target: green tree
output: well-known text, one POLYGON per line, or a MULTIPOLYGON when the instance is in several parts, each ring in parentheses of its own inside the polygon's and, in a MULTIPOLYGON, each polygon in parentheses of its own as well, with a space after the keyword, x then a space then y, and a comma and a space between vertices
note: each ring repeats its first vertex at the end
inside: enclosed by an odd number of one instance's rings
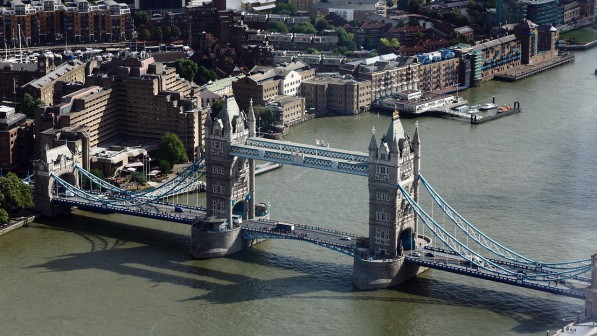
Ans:
POLYGON ((145 175, 143 173, 136 171, 131 174, 131 182, 136 182, 143 185, 146 184, 147 180, 145 175))
POLYGON ((152 36, 154 40, 159 40, 161 41, 163 37, 163 32, 161 28, 162 27, 155 27, 152 32, 152 36))
POLYGON ((312 47, 308 47, 310 48, 307 48, 306 52, 308 53, 306 54, 318 55, 319 53, 320 52, 316 49, 312 47))
POLYGON ((381 51, 386 52, 392 52, 396 49, 400 47, 400 45, 399 41, 395 38, 390 39, 384 38, 380 38, 379 43, 379 47, 381 51))
POLYGON ((20 109, 21 113, 24 113, 27 117, 28 118, 33 118, 34 116, 35 111, 38 105, 44 105, 44 104, 43 100, 39 99, 33 99, 33 98, 30 94, 26 93, 25 93, 22 100, 20 105, 20 109))
POLYGON ((276 2, 275 8, 272 11, 272 13, 279 14, 294 14, 298 11, 295 5, 283 2, 276 2))
POLYGON ((254 111, 258 126, 261 132, 269 130, 272 126, 276 124, 277 119, 274 111, 271 107, 267 106, 259 105, 254 105, 254 111))
POLYGON ((223 106, 223 102, 225 102, 221 99, 220 99, 216 101, 210 106, 211 108, 211 112, 210 114, 212 119, 216 117, 217 115, 221 110, 223 106))
POLYGON ((290 31, 293 33, 314 34, 318 32, 317 31, 313 25, 309 22, 300 22, 292 27, 290 31))
POLYGON ((366 36, 363 43, 363 47, 365 50, 369 50, 373 49, 373 44, 371 38, 368 36, 366 36))
POLYGON ((138 36, 140 40, 146 41, 151 39, 151 33, 147 28, 143 28, 139 31, 139 35, 138 36))
POLYGON ((170 41, 171 37, 172 30, 170 25, 166 25, 162 27, 162 30, 163 38, 170 41))
POLYGON ((160 142, 158 146, 158 153, 161 160, 165 160, 172 164, 175 164, 188 162, 188 158, 184 146, 182 142, 176 134, 170 133, 165 133, 162 137, 160 142))
POLYGON ((347 32, 344 28, 340 27, 336 27, 335 30, 337 32, 339 39, 339 47, 343 47, 347 49, 349 51, 354 51, 356 47, 356 44, 353 39, 353 35, 347 32))
POLYGON ((208 83, 209 81, 213 81, 219 79, 214 71, 210 70, 203 66, 199 66, 196 76, 196 83, 197 83, 201 85, 208 83))
POLYGON ((174 64, 177 69, 178 74, 183 78, 189 81, 189 82, 193 82, 195 76, 198 72, 199 69, 198 64, 191 60, 182 58, 177 60, 176 60, 174 64))
POLYGON ((135 26, 141 26, 146 25, 149 21, 150 18, 148 13, 146 12, 136 12, 135 15, 134 22, 135 26))
POLYGON ((161 160, 159 161, 160 171, 163 173, 161 174, 166 174, 170 172, 172 169, 172 164, 166 160, 161 160))
POLYGON ((275 32, 286 33, 289 31, 287 26, 285 23, 278 21, 274 21, 276 22, 271 22, 269 26, 269 30, 272 32, 275 32))
MULTIPOLYGON (((81 179, 81 184, 84 190, 85 189, 91 189, 91 184, 90 179, 84 176, 81 179)), ((105 176, 104 177, 103 171, 102 171, 98 169, 91 169, 89 172, 93 175, 103 180, 105 176)), ((98 186, 94 186, 93 190, 98 190, 101 188, 98 186)))
POLYGON ((177 26, 172 24, 171 27, 171 39, 175 40, 179 38, 180 37, 182 33, 180 28, 177 26))
POLYGON ((18 176, 13 173, 8 173, 6 176, 0 177, 0 222, 5 223, 8 221, 10 212, 14 209, 26 209, 33 208, 34 206, 31 190, 31 187, 23 182, 18 176))
POLYGON ((333 29, 334 27, 328 23, 328 21, 323 17, 319 17, 316 21, 314 26, 318 32, 320 32, 327 29, 333 29))

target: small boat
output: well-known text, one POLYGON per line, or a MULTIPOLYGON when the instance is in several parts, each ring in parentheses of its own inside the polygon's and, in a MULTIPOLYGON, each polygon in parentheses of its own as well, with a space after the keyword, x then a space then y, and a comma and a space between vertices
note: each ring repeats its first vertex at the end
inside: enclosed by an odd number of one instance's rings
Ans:
POLYGON ((497 107, 497 105, 492 103, 487 103, 478 108, 481 110, 489 110, 497 107))
POLYGON ((497 113, 501 113, 509 111, 513 109, 513 107, 512 106, 504 105, 502 106, 497 109, 497 113))
POLYGON ((465 112, 469 114, 474 114, 480 112, 480 106, 478 105, 473 105, 475 106, 470 106, 468 110, 465 112))

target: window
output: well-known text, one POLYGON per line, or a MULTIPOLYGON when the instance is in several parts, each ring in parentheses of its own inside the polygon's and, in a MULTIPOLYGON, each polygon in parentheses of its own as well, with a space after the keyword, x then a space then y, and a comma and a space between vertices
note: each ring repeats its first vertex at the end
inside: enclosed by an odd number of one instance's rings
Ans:
POLYGON ((390 240, 389 229, 380 228, 376 228, 375 239, 375 243, 386 245, 390 245, 390 240))
POLYGON ((390 213, 386 213, 382 210, 383 211, 376 211, 376 220, 380 221, 384 221, 388 222, 390 217, 389 214, 390 213))
POLYGON ((389 202, 390 200, 390 194, 386 192, 376 192, 376 198, 377 200, 389 202))
POLYGON ((383 175, 387 175, 389 174, 389 170, 388 167, 384 166, 376 166, 376 173, 379 174, 383 175))

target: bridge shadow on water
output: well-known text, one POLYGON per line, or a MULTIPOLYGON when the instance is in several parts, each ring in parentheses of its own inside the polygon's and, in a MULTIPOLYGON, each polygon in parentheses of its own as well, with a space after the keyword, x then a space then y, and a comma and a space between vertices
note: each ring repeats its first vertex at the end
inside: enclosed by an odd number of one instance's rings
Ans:
MULTIPOLYGON (((298 299, 369 301, 402 304, 454 306, 480 309, 490 311, 517 321, 516 332, 540 332, 562 326, 562 318, 570 319, 576 316, 575 312, 584 308, 579 300, 577 304, 570 303, 571 299, 560 300, 547 294, 542 297, 517 293, 521 290, 511 290, 504 285, 496 285, 491 287, 505 286, 503 291, 474 286, 485 283, 474 278, 472 286, 468 277, 450 275, 446 276, 442 272, 434 271, 418 277, 395 289, 383 291, 363 292, 357 290, 351 285, 352 267, 351 261, 346 262, 346 256, 339 254, 337 260, 324 261, 304 258, 268 251, 272 247, 267 241, 238 254, 223 259, 203 260, 193 260, 188 253, 190 239, 188 235, 116 222, 73 215, 71 220, 41 220, 34 228, 42 230, 60 230, 77 235, 89 243, 89 251, 68 254, 28 268, 39 269, 50 272, 58 272, 88 269, 98 269, 146 279, 156 284, 167 283, 203 290, 202 294, 187 298, 182 301, 202 301, 214 304, 224 304, 273 298, 298 299), (270 273, 277 278, 271 278, 263 273, 270 273)), ((310 244, 304 244, 305 248, 316 248, 310 244)))

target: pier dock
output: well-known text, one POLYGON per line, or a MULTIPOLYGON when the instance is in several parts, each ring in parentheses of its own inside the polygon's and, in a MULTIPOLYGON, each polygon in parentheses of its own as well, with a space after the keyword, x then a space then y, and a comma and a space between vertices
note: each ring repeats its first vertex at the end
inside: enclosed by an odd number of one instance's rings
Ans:
POLYGON ((575 56, 571 53, 565 52, 567 53, 562 53, 556 58, 552 60, 541 62, 534 64, 525 65, 510 69, 502 73, 494 75, 493 79, 499 81, 515 82, 530 77, 558 66, 572 62, 575 60, 575 56))
POLYGON ((520 113, 521 111, 520 106, 518 102, 515 102, 513 107, 507 110, 501 111, 497 110, 495 114, 486 116, 472 115, 470 115, 470 120, 471 124, 480 124, 484 123, 488 121, 494 120, 507 116, 514 114, 520 113))

